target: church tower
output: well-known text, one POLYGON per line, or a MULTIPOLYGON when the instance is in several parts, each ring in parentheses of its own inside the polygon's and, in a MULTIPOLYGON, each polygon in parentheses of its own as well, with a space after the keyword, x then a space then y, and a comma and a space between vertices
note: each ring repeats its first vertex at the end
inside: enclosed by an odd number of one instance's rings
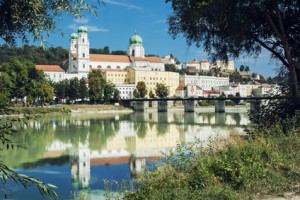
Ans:
POLYGON ((87 75, 89 72, 89 43, 87 31, 87 28, 83 26, 81 26, 78 28, 77 53, 77 59, 76 57, 77 63, 77 73, 83 73, 87 75))
POLYGON ((70 39, 69 56, 69 66, 68 71, 69 73, 73 73, 77 71, 77 63, 75 59, 76 58, 77 50, 77 45, 78 37, 77 33, 73 33, 70 35, 70 39))
POLYGON ((141 37, 135 33, 130 39, 129 41, 130 45, 128 49, 128 55, 131 56, 135 57, 144 58, 145 56, 145 51, 143 46, 142 43, 143 42, 141 37))

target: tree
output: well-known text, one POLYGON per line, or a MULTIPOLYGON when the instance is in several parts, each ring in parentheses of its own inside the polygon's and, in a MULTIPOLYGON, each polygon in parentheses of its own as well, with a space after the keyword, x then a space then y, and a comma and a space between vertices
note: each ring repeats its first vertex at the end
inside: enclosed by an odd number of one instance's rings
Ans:
POLYGON ((139 83, 138 81, 136 88, 139 93, 140 97, 143 98, 147 95, 147 88, 145 82, 141 81, 139 83))
POLYGON ((173 64, 165 64, 165 71, 175 72, 179 72, 178 71, 175 65, 173 64))
POLYGON ((168 96, 169 94, 169 90, 166 85, 161 83, 157 83, 156 85, 155 92, 156 96, 160 97, 158 98, 163 98, 168 96))
POLYGON ((43 83, 42 85, 41 83, 40 90, 40 95, 39 95, 41 103, 48 103, 53 100, 54 95, 54 91, 52 86, 48 83, 43 83))
POLYGON ((116 87, 114 90, 113 97, 113 98, 115 101, 119 101, 121 99, 120 92, 116 87))
POLYGON ((82 101, 82 103, 87 96, 88 98, 88 88, 86 84, 87 84, 87 82, 85 78, 81 78, 80 80, 79 87, 79 97, 80 97, 82 101))
POLYGON ((110 54, 110 51, 108 46, 105 46, 103 49, 103 54, 110 54))
POLYGON ((247 72, 251 71, 250 70, 249 66, 246 66, 244 71, 247 72))
POLYGON ((63 13, 68 13, 76 17, 81 17, 83 11, 88 11, 92 12, 96 14, 96 6, 86 1, 62 1, 58 0, 50 1, 36 1, 28 0, 24 2, 23 0, 17 0, 13 1, 7 0, 2 0, 0 6, 1 11, 0 16, 1 23, 0 24, 0 37, 5 40, 6 43, 15 45, 16 39, 19 38, 27 44, 29 36, 32 36, 34 40, 44 42, 44 33, 50 33, 59 30, 56 26, 56 22, 57 18, 60 18, 63 13))
POLYGON ((74 101, 80 97, 79 90, 80 85, 79 81, 77 77, 73 78, 69 81, 69 86, 67 90, 67 95, 69 98, 69 100, 74 101))
POLYGON ((244 71, 245 71, 245 66, 243 65, 241 65, 239 69, 241 72, 244 71))
POLYGON ((112 99, 114 90, 114 85, 110 84, 111 83, 107 83, 104 85, 103 92, 103 97, 106 102, 111 99, 112 99))
POLYGON ((88 81, 89 89, 89 97, 91 101, 96 101, 101 99, 102 95, 101 85, 101 81, 99 77, 91 77, 91 79, 90 77, 88 81))
POLYGON ((60 81, 54 84, 55 95, 61 102, 61 100, 66 99, 67 95, 67 90, 69 86, 69 80, 65 79, 65 80, 60 81))
POLYGON ((136 98, 141 98, 140 94, 137 89, 134 89, 133 93, 133 97, 136 98))
POLYGON ((149 91, 149 96, 150 98, 154 98, 155 96, 152 90, 149 91))
POLYGON ((177 0, 166 0, 166 2, 171 2, 174 13, 168 18, 169 28, 169 32, 174 38, 181 33, 186 36, 187 43, 190 45, 194 42, 198 47, 203 46, 205 50, 213 57, 228 60, 229 57, 236 58, 243 54, 254 56, 259 54, 263 48, 270 52, 271 57, 279 61, 284 68, 288 70, 291 80, 291 91, 294 96, 299 97, 300 79, 300 67, 299 63, 300 55, 300 34, 298 33, 300 28, 300 18, 299 14, 300 8, 300 3, 296 0, 289 0, 285 1, 279 0, 268 1, 264 0, 240 0, 234 1, 212 0, 197 0, 193 1, 177 0))

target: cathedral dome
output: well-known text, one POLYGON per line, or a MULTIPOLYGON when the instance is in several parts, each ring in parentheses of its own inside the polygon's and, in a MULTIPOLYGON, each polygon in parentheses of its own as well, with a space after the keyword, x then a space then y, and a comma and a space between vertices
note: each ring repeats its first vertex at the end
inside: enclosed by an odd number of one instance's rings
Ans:
POLYGON ((84 33, 82 32, 86 33, 87 32, 87 28, 84 26, 80 26, 78 29, 78 33, 84 33))
POLYGON ((70 39, 77 39, 78 37, 77 33, 73 33, 70 35, 70 39))
POLYGON ((130 45, 135 44, 142 44, 142 38, 138 35, 135 33, 130 39, 129 41, 130 45))

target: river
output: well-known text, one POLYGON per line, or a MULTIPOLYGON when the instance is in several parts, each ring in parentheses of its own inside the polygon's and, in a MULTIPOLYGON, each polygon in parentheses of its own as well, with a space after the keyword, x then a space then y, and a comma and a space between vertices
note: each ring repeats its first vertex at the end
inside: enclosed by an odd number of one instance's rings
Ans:
MULTIPOLYGON (((149 112, 141 113, 112 113, 66 114, 48 115, 30 122, 22 133, 15 135, 16 142, 24 145, 27 149, 11 150, 5 153, 3 159, 5 163, 19 173, 34 177, 46 183, 50 183, 57 186, 58 200, 70 199, 82 192, 90 195, 90 199, 99 199, 99 194, 103 192, 105 185, 103 180, 114 180, 120 182, 124 180, 130 183, 136 173, 140 172, 147 168, 155 167, 155 163, 161 156, 175 150, 177 145, 191 145, 196 142, 205 146, 214 138, 228 138, 233 135, 242 133, 243 126, 250 123, 247 113, 243 112, 217 113, 212 112, 206 113, 201 112, 185 113, 180 110, 174 110, 166 113, 149 112)), ((24 189, 20 186, 10 185, 12 195, 8 199, 32 200, 37 199, 43 199, 35 188, 24 189)))

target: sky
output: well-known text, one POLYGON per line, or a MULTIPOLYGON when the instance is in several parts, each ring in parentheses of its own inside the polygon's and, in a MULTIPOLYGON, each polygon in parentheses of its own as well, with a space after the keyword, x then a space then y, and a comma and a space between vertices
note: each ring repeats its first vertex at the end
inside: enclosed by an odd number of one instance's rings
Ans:
MULTIPOLYGON (((135 32, 142 37, 145 50, 145 54, 154 54, 162 57, 168 54, 172 54, 181 62, 187 62, 191 61, 195 58, 200 61, 203 58, 208 58, 207 54, 202 49, 194 46, 188 46, 184 37, 180 35, 174 40, 168 33, 168 29, 167 18, 172 12, 170 3, 166 4, 164 0, 105 0, 105 5, 98 5, 98 16, 90 14, 86 14, 80 19, 76 19, 71 16, 65 15, 57 21, 57 25, 64 33, 63 37, 60 33, 52 34, 46 38, 49 45, 55 47, 60 46, 64 48, 69 48, 69 37, 71 33, 76 32, 78 27, 84 24, 88 29, 88 35, 90 44, 90 48, 102 48, 105 46, 109 46, 110 51, 121 50, 127 51, 129 44, 129 39, 135 32)), ((267 52, 263 52, 257 59, 246 57, 235 60, 235 67, 238 68, 242 64, 250 67, 250 73, 261 73, 264 77, 275 76, 277 67, 276 64, 269 61, 269 56, 267 52)))

